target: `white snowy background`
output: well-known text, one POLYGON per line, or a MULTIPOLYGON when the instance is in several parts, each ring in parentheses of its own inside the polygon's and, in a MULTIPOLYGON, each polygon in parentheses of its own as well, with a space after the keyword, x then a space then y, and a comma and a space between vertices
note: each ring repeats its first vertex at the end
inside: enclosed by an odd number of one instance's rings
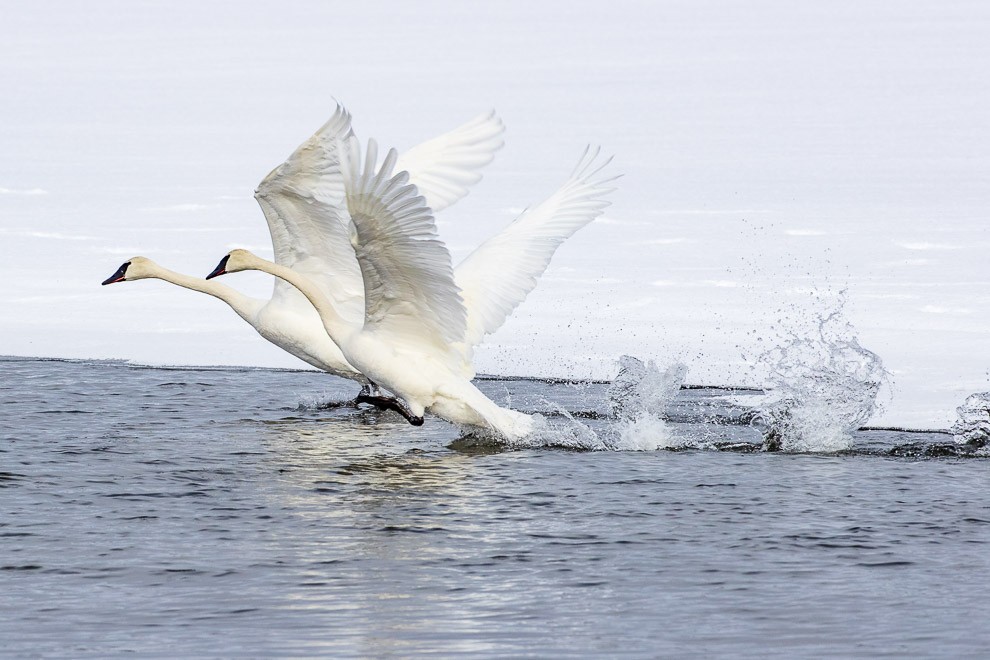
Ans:
MULTIPOLYGON (((946 427, 967 393, 990 388, 990 4, 983 2, 630 2, 216 2, 7 2, 0 21, 0 334, 0 354, 86 358, 123 358, 151 364, 231 364, 304 367, 262 339, 219 301, 155 281, 99 287, 130 256, 145 255, 174 270, 204 276, 232 246, 271 254, 265 222, 251 195, 255 184, 328 117, 337 98, 353 113, 357 134, 405 149, 495 107, 508 127, 505 146, 470 196, 438 217, 456 262, 475 245, 560 185, 589 141, 615 154, 614 171, 624 173, 606 215, 564 244, 537 290, 478 356, 479 371, 520 375, 609 376, 620 353, 687 363, 692 383, 750 383, 757 377, 749 363, 787 327, 808 326, 845 290, 845 313, 863 345, 880 355, 893 377, 878 423, 946 427)), ((272 285, 265 276, 241 273, 226 283, 263 297, 272 285)))

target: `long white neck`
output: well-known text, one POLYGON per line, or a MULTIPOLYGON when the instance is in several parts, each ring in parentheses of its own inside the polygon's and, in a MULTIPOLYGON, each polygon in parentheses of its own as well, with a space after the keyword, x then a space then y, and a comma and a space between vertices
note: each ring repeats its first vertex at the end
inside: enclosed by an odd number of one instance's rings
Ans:
POLYGON ((313 282, 290 268, 256 257, 256 262, 252 267, 280 278, 296 288, 313 304, 319 314, 326 331, 334 342, 339 346, 361 328, 344 319, 338 312, 333 304, 313 282))
POLYGON ((264 301, 247 296, 232 288, 214 280, 207 280, 187 275, 158 266, 154 270, 153 277, 160 279, 190 290, 197 291, 213 296, 225 302, 242 318, 250 324, 255 325, 255 317, 260 309, 264 305, 264 301))

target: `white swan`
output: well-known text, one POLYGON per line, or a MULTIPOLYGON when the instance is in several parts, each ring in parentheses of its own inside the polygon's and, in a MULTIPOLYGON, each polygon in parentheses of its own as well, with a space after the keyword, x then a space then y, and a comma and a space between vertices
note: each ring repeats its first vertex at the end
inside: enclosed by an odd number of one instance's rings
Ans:
MULTIPOLYGON (((342 207, 345 184, 340 172, 341 149, 353 149, 356 159, 361 151, 350 137, 349 117, 340 106, 332 119, 261 183, 256 194, 268 220, 277 260, 304 274, 354 322, 360 322, 363 310, 364 286, 351 244, 337 231, 350 221, 342 207)), ((560 243, 599 215, 608 204, 603 197, 613 190, 606 185, 611 179, 593 178, 607 162, 595 167, 597 154, 586 151, 570 178, 547 200, 528 210, 504 230, 481 245, 458 266, 455 275, 468 307, 467 326, 461 341, 465 365, 470 365, 470 352, 487 335, 495 331, 534 287, 560 243)), ((317 368, 368 384, 368 380, 346 361, 337 346, 330 340, 316 311, 295 289, 278 280, 271 301, 249 298, 219 283, 174 273, 143 257, 135 257, 121 266, 104 284, 153 277, 221 298, 265 338, 317 368)), ((399 156, 396 166, 418 171, 417 185, 427 191, 426 202, 442 209, 467 193, 467 186, 481 177, 472 170, 488 162, 499 145, 502 125, 490 114, 399 156)), ((372 402, 389 407, 383 398, 372 402)))
POLYGON ((277 276, 300 290, 318 310, 326 331, 343 352, 349 363, 403 400, 414 423, 422 423, 426 409, 452 422, 488 429, 510 441, 529 435, 534 424, 530 416, 495 405, 472 384, 463 346, 468 326, 468 315, 455 282, 449 252, 438 238, 432 214, 404 172, 392 177, 397 153, 391 149, 376 173, 376 150, 372 141, 363 169, 358 149, 341 150, 347 207, 354 235, 347 237, 347 225, 341 220, 330 239, 338 245, 351 238, 364 280, 364 321, 356 323, 341 315, 333 301, 305 276, 289 268, 262 259, 245 250, 234 250, 224 257, 207 279, 233 272, 256 269, 277 276))
MULTIPOLYGON (((353 134, 350 114, 339 104, 331 119, 261 182, 255 195, 267 219, 277 262, 307 275, 350 318, 359 319, 363 308, 363 287, 354 253, 326 250, 322 235, 324 224, 337 215, 321 211, 342 204, 343 192, 336 177, 326 176, 326 167, 334 168, 340 157, 326 158, 325 149, 337 149, 340 140, 353 134)), ((252 298, 218 282, 210 282, 166 269, 146 257, 134 257, 123 264, 103 285, 153 277, 221 299, 264 338, 311 365, 335 375, 367 384, 367 379, 346 362, 338 347, 330 341, 314 308, 296 289, 277 279, 271 300, 252 298)), ((503 143, 500 137, 505 127, 493 111, 407 151, 399 158, 399 166, 406 170, 434 209, 444 209, 466 195, 469 187, 481 178, 476 170, 490 162, 503 143)))

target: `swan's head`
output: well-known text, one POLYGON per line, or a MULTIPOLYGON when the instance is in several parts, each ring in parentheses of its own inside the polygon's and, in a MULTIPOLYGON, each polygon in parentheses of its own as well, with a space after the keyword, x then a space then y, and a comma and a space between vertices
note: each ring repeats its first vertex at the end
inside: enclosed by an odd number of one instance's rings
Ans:
POLYGON ((101 283, 102 285, 147 278, 156 277, 155 271, 156 265, 153 261, 144 257, 138 256, 132 258, 121 265, 115 273, 101 283))
POLYGON ((205 279, 211 279, 225 274, 254 269, 259 259, 249 251, 242 249, 235 249, 230 252, 222 259, 218 265, 205 279))

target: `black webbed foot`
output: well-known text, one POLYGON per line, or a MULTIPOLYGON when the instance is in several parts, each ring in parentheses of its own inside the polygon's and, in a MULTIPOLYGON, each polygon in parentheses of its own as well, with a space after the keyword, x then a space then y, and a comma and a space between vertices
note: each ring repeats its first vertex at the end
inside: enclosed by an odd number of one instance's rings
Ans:
POLYGON ((355 405, 362 404, 368 404, 377 407, 382 407, 380 403, 384 397, 378 397, 367 394, 363 391, 357 395, 354 400, 355 405))
POLYGON ((363 403, 371 405, 383 410, 390 410, 402 415, 412 426, 422 426, 425 420, 423 416, 417 416, 412 413, 402 400, 382 394, 379 395, 371 394, 364 387, 355 399, 355 403, 359 404, 363 403))

